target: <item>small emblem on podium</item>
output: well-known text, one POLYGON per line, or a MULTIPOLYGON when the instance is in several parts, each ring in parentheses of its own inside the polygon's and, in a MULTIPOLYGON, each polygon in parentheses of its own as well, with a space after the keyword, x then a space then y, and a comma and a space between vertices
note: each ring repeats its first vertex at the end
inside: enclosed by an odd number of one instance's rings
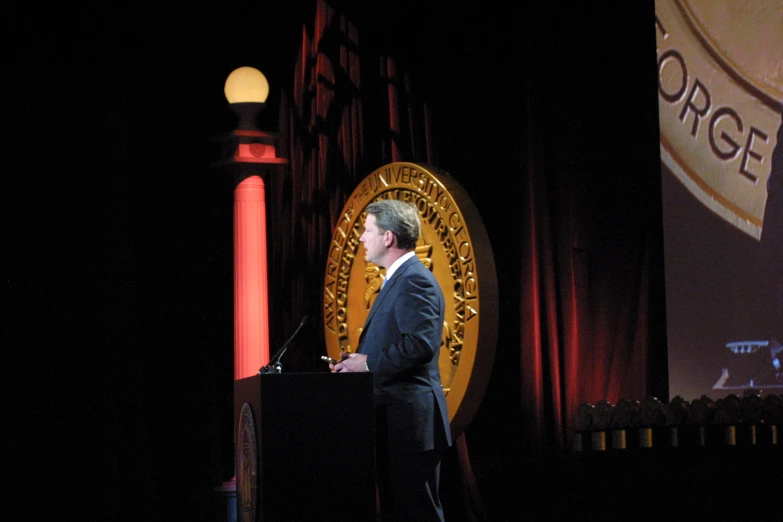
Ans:
POLYGON ((238 423, 236 460, 237 496, 237 514, 239 522, 254 522, 256 518, 258 491, 258 472, 257 468, 258 458, 257 440, 251 405, 246 403, 242 406, 238 423))

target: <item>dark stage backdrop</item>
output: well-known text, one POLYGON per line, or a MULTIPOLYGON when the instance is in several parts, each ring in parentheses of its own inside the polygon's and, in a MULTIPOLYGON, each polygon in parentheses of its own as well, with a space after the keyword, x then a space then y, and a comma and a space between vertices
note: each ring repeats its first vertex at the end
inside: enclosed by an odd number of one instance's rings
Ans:
MULTIPOLYGON (((232 185, 208 166, 218 155, 210 138, 233 128, 236 122, 223 97, 223 81, 234 68, 247 64, 264 71, 272 87, 268 107, 259 119, 261 129, 280 129, 292 158, 307 157, 310 164, 294 162, 270 191, 270 271, 274 273, 270 314, 272 350, 282 345, 306 314, 319 319, 326 244, 338 211, 357 180, 392 160, 421 161, 423 156, 455 177, 470 195, 486 225, 497 265, 500 333, 488 390, 464 438, 478 489, 488 510, 532 500, 519 494, 539 478, 525 475, 524 459, 567 451, 579 403, 668 395, 661 230, 661 191, 653 2, 624 3, 622 8, 580 4, 503 7, 473 2, 421 2, 341 2, 325 39, 318 2, 174 5, 104 9, 99 15, 72 11, 44 31, 35 12, 10 11, 2 20, 17 98, 5 108, 14 130, 12 153, 6 155, 5 219, 11 250, 3 333, 4 357, 13 379, 5 381, 17 430, 3 432, 4 458, 16 472, 11 494, 21 499, 34 487, 40 501, 24 505, 27 519, 53 519, 72 512, 100 520, 214 520, 214 487, 233 475, 232 185), (298 103, 327 87, 330 79, 340 90, 330 113, 298 103), (347 133, 364 144, 347 155, 343 138, 347 133), (300 83, 301 75, 328 63, 333 68, 300 83), (390 77, 403 95, 390 106, 390 77), (344 68, 353 52, 362 72, 344 68), (341 119, 361 107, 362 119, 341 119)), ((316 320, 287 351, 284 367, 291 372, 326 371, 318 358, 326 349, 316 320)))
POLYGON ((666 296, 669 357, 669 390, 689 401, 704 395, 714 398, 747 393, 779 393, 783 383, 779 342, 783 333, 781 236, 779 188, 783 171, 780 135, 783 89, 780 71, 783 55, 783 4, 778 1, 763 1, 741 7, 722 1, 705 3, 657 1, 656 20, 666 278, 666 296))

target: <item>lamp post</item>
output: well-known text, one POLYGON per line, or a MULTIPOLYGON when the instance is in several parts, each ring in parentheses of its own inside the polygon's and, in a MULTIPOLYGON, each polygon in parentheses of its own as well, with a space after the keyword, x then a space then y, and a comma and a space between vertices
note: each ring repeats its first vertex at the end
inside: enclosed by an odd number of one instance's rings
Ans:
POLYGON ((234 381, 256 375, 261 367, 269 362, 268 274, 267 266, 267 238, 265 186, 276 166, 288 163, 286 159, 277 157, 275 144, 278 135, 260 131, 257 126, 257 117, 265 105, 269 91, 269 85, 264 75, 253 67, 244 66, 232 71, 226 79, 224 93, 238 120, 237 129, 217 137, 222 145, 221 159, 213 165, 233 173, 234 187, 234 381))
MULTIPOLYGON (((234 263, 234 381, 258 374, 260 369, 269 362, 269 337, 267 239, 265 188, 276 167, 287 163, 287 159, 277 157, 276 145, 277 135, 258 130, 257 117, 265 105, 270 87, 265 76, 255 68, 244 66, 232 71, 226 79, 224 91, 227 100, 238 119, 236 130, 214 137, 221 145, 220 159, 211 165, 233 177, 234 197, 233 243, 234 263)), ((224 499, 226 520, 236 520, 237 514, 236 491, 237 483, 235 474, 232 479, 217 487, 216 492, 224 499)))

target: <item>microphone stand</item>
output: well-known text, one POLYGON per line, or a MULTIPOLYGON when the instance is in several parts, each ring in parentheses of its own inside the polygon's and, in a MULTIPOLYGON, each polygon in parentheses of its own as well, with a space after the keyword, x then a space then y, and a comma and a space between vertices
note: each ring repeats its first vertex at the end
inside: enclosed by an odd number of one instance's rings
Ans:
POLYGON ((282 374, 282 365, 280 361, 285 352, 290 344, 294 339, 302 328, 309 320, 309 316, 305 316, 293 334, 271 359, 270 363, 260 368, 258 374, 282 374))

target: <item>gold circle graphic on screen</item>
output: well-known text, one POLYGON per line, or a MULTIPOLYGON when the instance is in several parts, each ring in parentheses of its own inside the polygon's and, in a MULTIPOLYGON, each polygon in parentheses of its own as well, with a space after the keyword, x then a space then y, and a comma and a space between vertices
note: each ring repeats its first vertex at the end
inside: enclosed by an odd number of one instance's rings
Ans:
POLYGON ((359 238, 363 230, 366 206, 379 199, 395 199, 415 203, 421 217, 422 231, 415 252, 418 259, 433 272, 442 289, 446 302, 439 366, 453 432, 460 434, 471 421, 485 392, 494 358, 497 329, 498 304, 495 265, 486 230, 476 208, 464 188, 447 173, 432 166, 405 162, 397 162, 380 167, 361 181, 345 204, 335 228, 328 252, 324 283, 324 330, 328 355, 338 359, 340 352, 355 352, 363 325, 380 287, 385 270, 365 260, 359 238))
POLYGON ((767 196, 766 185, 771 172, 771 157, 781 119, 783 99, 783 0, 755 0, 751 2, 737 2, 733 0, 655 0, 661 157, 665 165, 700 202, 733 226, 756 239, 760 239, 767 196))

